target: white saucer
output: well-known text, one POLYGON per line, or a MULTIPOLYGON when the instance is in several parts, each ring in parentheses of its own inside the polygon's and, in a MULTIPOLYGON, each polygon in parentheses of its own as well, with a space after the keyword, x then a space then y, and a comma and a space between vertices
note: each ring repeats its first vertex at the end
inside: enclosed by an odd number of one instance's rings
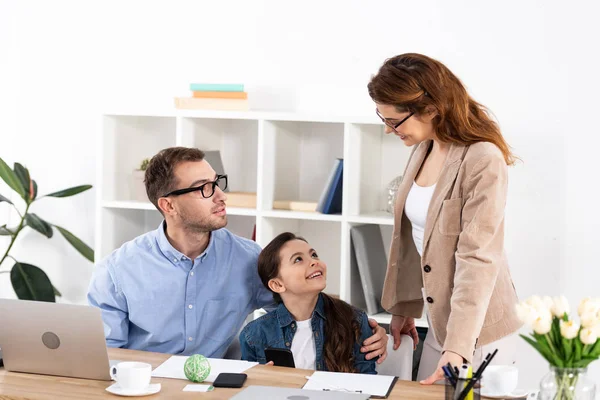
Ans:
POLYGON ((155 384, 151 384, 146 388, 141 391, 124 390, 120 387, 118 383, 116 383, 106 388, 106 391, 113 394, 121 396, 145 396, 155 394, 161 391, 161 384, 159 383, 155 384))
POLYGON ((529 391, 521 389, 516 389, 516 390, 508 394, 498 395, 500 394, 489 394, 487 393, 483 390, 480 391, 480 396, 483 397, 493 399, 513 399, 526 397, 529 395, 529 391))

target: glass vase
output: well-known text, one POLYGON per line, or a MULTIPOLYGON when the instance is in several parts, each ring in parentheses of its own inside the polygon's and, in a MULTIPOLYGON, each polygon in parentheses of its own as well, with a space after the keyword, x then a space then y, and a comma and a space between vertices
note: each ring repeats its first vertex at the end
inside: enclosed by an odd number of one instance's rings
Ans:
POLYGON ((386 188, 386 197, 387 195, 386 210, 387 212, 393 215, 394 211, 395 201, 398 189, 402 180, 402 176, 398 176, 391 181, 390 181, 386 188))
POLYGON ((590 380, 587 374, 587 368, 560 368, 551 366, 549 371, 544 377, 540 383, 540 387, 539 400, 594 400, 596 388, 594 382, 590 380))

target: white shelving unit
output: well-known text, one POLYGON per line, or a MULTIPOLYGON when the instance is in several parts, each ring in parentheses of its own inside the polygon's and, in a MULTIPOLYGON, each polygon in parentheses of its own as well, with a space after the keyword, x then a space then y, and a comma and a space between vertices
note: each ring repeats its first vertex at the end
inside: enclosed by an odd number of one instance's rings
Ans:
MULTIPOLYGON (((384 135, 382 122, 376 117, 339 117, 273 112, 238 112, 199 110, 174 110, 154 112, 115 112, 103 114, 98 144, 97 227, 95 247, 98 261, 134 237, 156 228, 162 219, 159 213, 149 201, 135 199, 132 174, 141 161, 166 147, 177 146, 197 147, 203 150, 220 150, 230 189, 235 192, 252 192, 257 194, 257 208, 242 208, 228 207, 228 229, 237 234, 250 238, 256 225, 256 241, 263 247, 280 232, 289 231, 302 235, 313 245, 328 266, 328 283, 326 291, 348 301, 352 298, 352 280, 361 278, 350 273, 350 229, 357 224, 379 224, 388 256, 393 224, 393 217, 385 211, 387 199, 386 187, 393 178, 401 174, 408 159, 409 149, 394 135, 384 135), (336 157, 344 159, 343 192, 343 212, 337 215, 272 209, 275 200, 318 201, 336 157)), ((391 318, 388 313, 372 315, 379 323, 389 323, 391 318)), ((416 324, 425 328, 428 324, 422 319, 416 324)))

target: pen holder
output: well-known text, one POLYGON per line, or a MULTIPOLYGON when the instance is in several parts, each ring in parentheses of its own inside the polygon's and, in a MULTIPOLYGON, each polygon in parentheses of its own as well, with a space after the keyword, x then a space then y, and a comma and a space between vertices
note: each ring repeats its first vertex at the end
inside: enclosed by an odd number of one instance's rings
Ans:
MULTIPOLYGON (((445 400, 458 400, 461 393, 465 387, 471 380, 470 378, 466 379, 458 379, 455 386, 447 377, 445 380, 445 400)), ((473 389, 467 395, 463 400, 480 400, 479 387, 480 387, 479 382, 476 382, 473 389)))

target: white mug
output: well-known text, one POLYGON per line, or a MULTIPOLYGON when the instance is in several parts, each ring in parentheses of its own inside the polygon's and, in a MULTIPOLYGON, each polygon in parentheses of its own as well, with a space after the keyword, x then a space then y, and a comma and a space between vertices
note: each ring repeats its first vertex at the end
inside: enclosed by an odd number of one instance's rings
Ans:
POLYGON ((139 362, 121 362, 110 368, 110 375, 112 379, 116 381, 123 390, 132 391, 140 391, 145 389, 150 385, 152 368, 150 364, 139 362))
POLYGON ((496 396, 508 395, 516 389, 518 384, 518 370, 516 366, 510 365, 490 365, 484 370, 481 382, 481 394, 484 395, 496 396))

